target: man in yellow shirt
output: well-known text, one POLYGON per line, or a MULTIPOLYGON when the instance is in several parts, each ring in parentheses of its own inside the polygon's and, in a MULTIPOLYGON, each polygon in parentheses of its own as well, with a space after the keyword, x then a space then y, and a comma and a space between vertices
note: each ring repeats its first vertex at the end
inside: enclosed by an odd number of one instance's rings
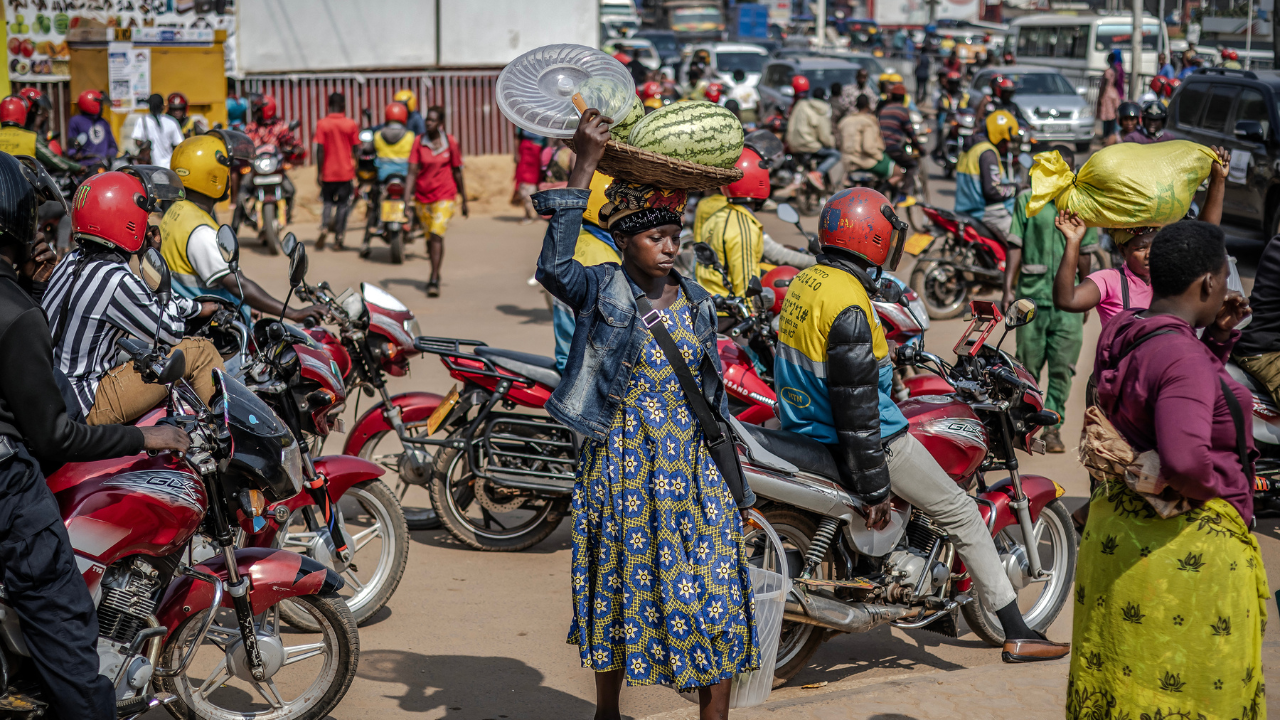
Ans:
MULTIPOLYGON (((612 181, 611 177, 595 172, 590 187, 591 192, 576 245, 574 260, 584 266, 592 266, 611 262, 620 264, 620 254, 610 233, 599 225, 599 211, 606 201, 604 191, 612 181)), ((568 357, 575 325, 574 314, 570 307, 556 298, 551 298, 555 344, 556 368, 562 372, 568 357)))
POLYGON ((709 204, 710 211, 700 225, 695 217, 695 241, 709 245, 716 255, 718 262, 713 266, 698 263, 695 272, 696 281, 712 294, 744 297, 749 280, 760 275, 760 266, 764 250, 764 237, 762 225, 753 214, 769 196, 770 190, 768 169, 762 166, 761 157, 754 149, 746 147, 735 166, 743 170, 743 179, 721 188, 722 196, 710 196, 699 204, 698 214, 702 213, 704 204, 709 204))

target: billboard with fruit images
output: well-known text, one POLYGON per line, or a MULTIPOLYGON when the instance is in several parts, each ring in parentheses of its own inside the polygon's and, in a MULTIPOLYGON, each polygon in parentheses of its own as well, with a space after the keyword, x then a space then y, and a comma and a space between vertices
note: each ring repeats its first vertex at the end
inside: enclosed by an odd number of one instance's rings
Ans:
POLYGON ((7 32, 7 62, 10 80, 21 82, 45 82, 69 79, 69 51, 66 37, 70 30, 82 25, 130 28, 154 27, 165 28, 224 29, 230 34, 235 30, 235 0, 4 0, 4 16, 7 32))

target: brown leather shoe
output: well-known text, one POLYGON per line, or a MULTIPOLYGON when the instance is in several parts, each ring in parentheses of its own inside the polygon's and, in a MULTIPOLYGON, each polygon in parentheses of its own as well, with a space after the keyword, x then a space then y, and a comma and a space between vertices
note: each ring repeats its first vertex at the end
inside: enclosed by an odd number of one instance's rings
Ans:
POLYGON ((1057 454, 1065 453, 1065 447, 1060 435, 1059 428, 1046 428, 1041 435, 1045 443, 1046 453, 1057 454))
POLYGON ((1002 655, 1002 660, 1006 663, 1018 663, 1042 661, 1059 659, 1069 654, 1070 650, 1070 643, 1058 643, 1043 639, 1023 639, 1019 640, 1009 640, 1004 643, 1002 655))

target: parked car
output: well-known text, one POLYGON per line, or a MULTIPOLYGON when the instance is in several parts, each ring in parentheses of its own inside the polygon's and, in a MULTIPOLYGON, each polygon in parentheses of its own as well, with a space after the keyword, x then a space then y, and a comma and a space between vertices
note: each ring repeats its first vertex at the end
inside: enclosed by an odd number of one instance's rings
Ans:
POLYGON ((682 44, 678 41, 674 32, 669 30, 649 29, 643 29, 633 34, 632 38, 648 40, 652 44, 659 56, 662 65, 675 67, 680 64, 682 44))
POLYGON ((813 87, 821 86, 829 88, 834 82, 842 85, 855 84, 859 65, 849 60, 815 56, 802 56, 773 61, 766 66, 757 89, 760 99, 759 117, 765 117, 775 110, 786 111, 792 104, 794 92, 791 86, 791 78, 798 73, 807 77, 813 87))
POLYGON ((705 51, 710 57, 714 80, 724 86, 726 96, 738 100, 740 107, 744 110, 755 109, 758 101, 756 89, 759 83, 764 66, 768 59, 768 52, 763 48, 754 44, 721 42, 692 45, 682 62, 678 77, 687 79, 689 67, 693 57, 700 51, 705 51), (736 70, 742 70, 745 77, 740 83, 734 80, 736 70))
POLYGON ((974 103, 984 93, 989 94, 991 79, 998 75, 1011 79, 1015 84, 1014 101, 1030 124, 1029 130, 1040 145, 1056 143, 1072 145, 1080 152, 1087 152, 1094 136, 1095 117, 1092 107, 1060 72, 1043 67, 1014 65, 987 69, 976 74, 969 91, 974 103))
POLYGON ((1233 152, 1233 174, 1227 180, 1223 211, 1238 222, 1261 228, 1268 239, 1280 232, 1280 141, 1274 131, 1277 126, 1277 103, 1280 99, 1280 75, 1273 71, 1248 71, 1219 68, 1201 68, 1184 80, 1170 102, 1168 129, 1177 137, 1212 146, 1222 146, 1233 152), (1243 182, 1236 182, 1240 165, 1245 165, 1243 182), (1250 156, 1246 166, 1241 160, 1241 153, 1250 156))

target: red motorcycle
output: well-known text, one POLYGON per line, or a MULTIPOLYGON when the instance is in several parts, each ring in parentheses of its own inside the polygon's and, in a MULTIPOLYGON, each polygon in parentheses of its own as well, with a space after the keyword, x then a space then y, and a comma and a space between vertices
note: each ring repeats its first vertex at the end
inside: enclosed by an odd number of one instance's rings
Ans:
MULTIPOLYGON (((77 557, 77 563, 98 608, 100 671, 115 683, 118 713, 127 717, 164 702, 177 718, 245 717, 255 712, 293 719, 324 717, 337 706, 355 676, 360 645, 354 619, 339 594, 342 578, 314 560, 285 550, 252 547, 236 550, 235 527, 252 536, 271 507, 300 493, 304 480, 300 445, 276 415, 243 385, 219 370, 214 373, 215 397, 208 407, 180 380, 184 366, 183 354, 127 338, 118 343, 147 381, 173 385, 163 420, 187 430, 193 442, 185 455, 140 456, 65 465, 48 478, 77 557), (281 635, 281 609, 284 600, 314 620, 318 635, 281 635), (190 560, 192 540, 201 532, 212 539, 217 555, 197 564, 190 560)), ((0 658, 8 699, 25 698, 26 647, 16 622, 0 625, 0 658)), ((154 290, 164 305, 169 292, 169 275, 157 251, 149 250, 142 261, 154 290)))
POLYGON ((925 215, 929 232, 915 235, 906 243, 905 252, 918 256, 909 284, 923 301, 930 319, 947 319, 959 316, 974 294, 999 291, 1002 287, 1007 251, 1005 244, 977 218, 920 203, 919 208, 925 215))
MULTIPOLYGON (((787 568, 795 583, 787 602, 774 675, 787 680, 804 667, 819 645, 834 632, 865 632, 885 623, 904 629, 925 628, 953 637, 957 634, 956 610, 962 612, 969 627, 990 645, 1001 646, 1004 636, 993 609, 970 597, 971 580, 949 536, 932 518, 896 497, 889 526, 879 531, 866 528, 863 504, 842 488, 835 462, 826 447, 800 434, 739 424, 739 448, 751 488, 764 501, 757 506, 782 539, 788 557, 778 558, 755 530, 745 539, 755 554, 752 563, 771 569, 787 568)), ((1047 477, 1019 474, 1016 451, 1043 452, 1043 442, 1035 437, 1040 428, 1058 422, 1056 414, 1044 411, 1042 396, 1033 379, 1010 355, 985 342, 1002 317, 992 302, 974 302, 974 320, 956 348, 955 365, 907 344, 898 350, 900 364, 930 364, 955 387, 953 395, 912 398, 900 404, 913 434, 957 483, 972 490, 1019 600, 1027 625, 1042 631, 1053 622, 1070 597, 1076 559, 1076 538, 1073 523, 1060 498, 1064 490, 1047 477), (1008 476, 989 484, 988 473, 1008 476)), ((1034 317, 1034 302, 1019 300, 1007 327, 1017 327, 1034 317)))

